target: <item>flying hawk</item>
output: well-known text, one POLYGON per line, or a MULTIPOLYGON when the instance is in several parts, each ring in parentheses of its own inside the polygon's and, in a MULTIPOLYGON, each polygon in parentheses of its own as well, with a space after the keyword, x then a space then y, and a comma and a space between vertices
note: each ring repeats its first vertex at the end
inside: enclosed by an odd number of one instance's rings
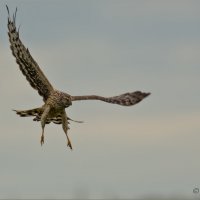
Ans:
MULTIPOLYGON (((10 47, 13 54, 20 69, 25 77, 32 87, 38 91, 39 95, 43 97, 44 104, 40 107, 28 110, 13 110, 22 117, 33 116, 33 121, 41 121, 42 133, 40 141, 41 145, 44 143, 44 132, 45 124, 48 124, 52 122, 56 124, 61 124, 67 138, 67 144, 72 150, 72 145, 68 136, 69 120, 75 121, 68 117, 66 113, 65 108, 71 106, 73 101, 86 100, 100 100, 109 103, 116 104, 124 106, 130 106, 134 105, 138 103, 150 94, 139 91, 129 93, 125 93, 117 96, 109 97, 105 97, 94 95, 76 96, 72 96, 64 92, 58 90, 53 87, 44 74, 36 62, 31 55, 28 49, 24 46, 19 37, 19 31, 16 27, 16 18, 17 8, 12 18, 10 17, 8 5, 7 7, 8 15, 8 34, 10 43, 10 47)), ((79 120, 75 122, 80 122, 79 120)))

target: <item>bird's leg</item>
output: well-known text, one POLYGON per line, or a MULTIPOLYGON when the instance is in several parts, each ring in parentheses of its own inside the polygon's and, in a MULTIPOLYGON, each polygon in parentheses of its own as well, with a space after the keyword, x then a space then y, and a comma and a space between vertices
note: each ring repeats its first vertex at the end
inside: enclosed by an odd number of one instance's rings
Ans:
POLYGON ((46 109, 45 107, 43 114, 42 112, 41 121, 42 133, 40 143, 41 143, 41 147, 44 143, 44 129, 46 122, 46 120, 48 116, 48 114, 50 110, 50 106, 46 106, 46 109))
POLYGON ((66 132, 67 142, 67 146, 69 146, 72 151, 72 145, 67 133, 66 132))
POLYGON ((42 128, 42 133, 40 143, 41 143, 41 147, 44 143, 44 128, 42 128))
POLYGON ((66 113, 65 110, 62 114, 62 126, 67 138, 67 146, 69 146, 72 151, 72 145, 70 140, 68 136, 68 132, 67 132, 69 128, 68 123, 70 122, 68 122, 66 113))

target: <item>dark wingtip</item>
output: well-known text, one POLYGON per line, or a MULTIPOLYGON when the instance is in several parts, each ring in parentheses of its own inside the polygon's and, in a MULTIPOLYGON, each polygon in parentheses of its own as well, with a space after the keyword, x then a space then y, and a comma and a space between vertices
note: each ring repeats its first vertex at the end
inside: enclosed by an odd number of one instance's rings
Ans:
POLYGON ((146 97, 150 95, 151 93, 150 92, 146 93, 146 92, 137 91, 133 93, 136 93, 134 94, 143 95, 141 96, 146 97))
POLYGON ((17 6, 15 12, 13 15, 13 21, 15 25, 16 20, 17 8, 17 6))
POLYGON ((6 4, 6 7, 8 15, 8 23, 10 19, 10 14, 8 6, 6 4))
MULTIPOLYGON (((13 15, 13 22, 15 25, 16 20, 17 8, 16 6, 15 13, 13 15)), ((6 7, 8 15, 8 21, 10 21, 10 14, 8 5, 6 3, 6 7)))
POLYGON ((146 98, 148 96, 152 94, 150 93, 143 93, 146 98))
POLYGON ((9 9, 7 5, 6 6, 8 14, 9 16, 9 9))

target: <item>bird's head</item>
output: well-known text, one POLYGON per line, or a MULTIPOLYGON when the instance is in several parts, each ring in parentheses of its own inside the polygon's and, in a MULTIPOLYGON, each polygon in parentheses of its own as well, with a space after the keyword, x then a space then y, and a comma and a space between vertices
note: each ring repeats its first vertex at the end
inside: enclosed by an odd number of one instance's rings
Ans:
POLYGON ((72 105, 71 96, 69 94, 65 93, 64 92, 61 98, 61 102, 62 106, 64 106, 66 108, 72 105))

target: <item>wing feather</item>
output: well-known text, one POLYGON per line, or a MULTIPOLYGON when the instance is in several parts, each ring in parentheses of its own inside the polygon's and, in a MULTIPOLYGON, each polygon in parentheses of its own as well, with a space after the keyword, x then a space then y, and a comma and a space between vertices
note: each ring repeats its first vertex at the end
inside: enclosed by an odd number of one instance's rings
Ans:
POLYGON ((16 21, 15 23, 16 18, 16 14, 17 10, 13 16, 13 19, 10 18, 9 11, 8 7, 7 6, 8 14, 8 34, 10 43, 10 47, 12 51, 12 53, 16 59, 17 64, 18 64, 20 69, 32 87, 38 91, 39 95, 41 95, 42 96, 44 101, 46 101, 52 91, 54 90, 52 86, 36 62, 31 55, 28 49, 24 46, 19 37, 19 28, 17 31, 16 26, 16 21))

